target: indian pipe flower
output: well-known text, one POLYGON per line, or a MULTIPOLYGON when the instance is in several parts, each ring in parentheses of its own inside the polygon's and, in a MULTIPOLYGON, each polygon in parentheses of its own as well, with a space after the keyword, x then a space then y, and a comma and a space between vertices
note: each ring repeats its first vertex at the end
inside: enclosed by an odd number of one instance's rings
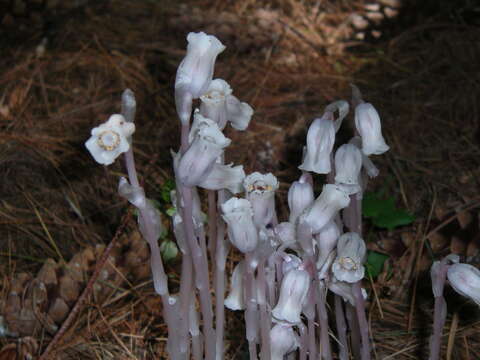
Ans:
POLYGON ((245 263, 242 259, 235 267, 232 274, 230 284, 230 292, 224 301, 224 304, 228 309, 236 311, 237 310, 244 310, 246 306, 245 307, 245 302, 243 288, 243 280, 245 269, 245 263))
POLYGON ((350 199, 347 193, 337 186, 332 184, 327 184, 323 186, 321 194, 314 202, 300 217, 300 222, 307 222, 310 226, 312 230, 312 234, 316 234, 330 221, 331 221, 338 211, 348 206, 350 202, 350 199))
POLYGON ((363 264, 366 253, 366 246, 364 240, 355 232, 344 233, 338 240, 337 247, 337 256, 332 266, 332 272, 337 280, 352 283, 359 281, 364 277, 365 270, 363 264))
POLYGON ((246 197, 252 205, 255 226, 263 227, 273 222, 275 217, 275 191, 279 188, 279 183, 276 177, 272 173, 263 174, 256 172, 247 176, 244 180, 244 188, 246 193, 246 197))
POLYGON ((135 130, 135 123, 127 122, 123 116, 119 114, 110 115, 108 121, 91 130, 91 137, 86 141, 85 145, 95 160, 99 163, 105 165, 111 165, 119 155, 126 152, 130 149, 129 139, 135 130))
POLYGON ((389 150, 389 146, 386 144, 381 132, 381 124, 379 114, 371 103, 360 103, 355 109, 355 122, 356 128, 360 135, 362 140, 362 150, 365 155, 372 155, 370 154, 378 155, 382 154, 389 150))
POLYGON ((191 144, 185 153, 180 159, 176 173, 178 179, 183 185, 192 187, 197 185, 206 179, 211 171, 217 159, 222 153, 224 148, 230 144, 230 139, 226 138, 215 123, 211 120, 205 118, 196 112, 194 123, 191 130, 191 144), (195 122, 199 122, 198 126, 195 122))
POLYGON ((254 110, 249 104, 244 102, 240 102, 235 96, 231 95, 227 97, 227 119, 232 127, 237 130, 242 131, 246 130, 250 122, 254 112, 254 110))
POLYGON ((296 236, 295 226, 289 222, 282 222, 277 225, 273 230, 275 236, 279 241, 280 245, 282 245, 286 248, 288 248, 296 250, 298 247, 296 236))
POLYGON ((351 195, 361 190, 359 183, 359 176, 362 165, 362 153, 354 144, 344 144, 338 148, 335 154, 335 183, 338 185, 348 185, 345 187, 341 187, 350 195, 351 195))
POLYGON ((294 351, 298 348, 299 344, 298 335, 294 331, 292 325, 279 323, 274 326, 270 331, 270 337, 271 355, 270 360, 283 360, 284 356, 294 351))
POLYGON ((285 321, 293 324, 297 324, 301 322, 300 316, 304 302, 305 302, 310 284, 310 276, 307 271, 296 268, 298 269, 293 269, 287 272, 282 281, 278 303, 272 311, 274 318, 281 321, 285 321))
POLYGON ((239 193, 243 191, 243 182, 245 178, 245 173, 242 165, 234 166, 233 168, 233 164, 224 165, 224 164, 215 163, 212 169, 205 179, 198 183, 198 186, 206 189, 213 190, 227 189, 233 194, 239 193))
POLYGON ((228 233, 229 239, 236 248, 242 252, 245 253, 253 251, 257 247, 258 241, 258 235, 257 230, 253 222, 253 213, 251 204, 248 200, 233 197, 220 206, 223 214, 222 217, 228 226, 228 233))
POLYGON ((205 34, 204 32, 194 33, 192 32, 187 35, 188 46, 187 47, 187 54, 178 67, 175 82, 175 95, 176 107, 182 124, 188 124, 191 114, 192 100, 198 98, 206 92, 212 80, 216 58, 226 47, 214 36, 205 34))
MULTIPOLYGON (((351 283, 340 281, 330 281, 328 284, 328 289, 337 295, 341 296, 345 302, 349 302, 352 306, 355 306, 355 299, 353 293, 353 288, 351 283)), ((362 287, 361 291, 364 298, 366 300, 368 296, 366 291, 362 287)))
POLYGON ((313 203, 314 197, 313 188, 311 184, 311 175, 305 172, 298 181, 293 182, 289 189, 288 194, 288 203, 290 211, 289 220, 290 223, 295 224, 298 217, 305 209, 313 203))
POLYGON ((315 119, 309 128, 307 135, 307 142, 305 155, 302 163, 299 167, 301 170, 314 172, 318 174, 328 174, 331 170, 330 157, 335 141, 335 128, 333 120, 333 113, 327 112, 320 118, 315 119))
POLYGON ((462 264, 458 263, 450 266, 448 270, 447 275, 449 281, 454 290, 460 294, 472 300, 478 305, 480 305, 480 270, 473 266, 468 264, 462 264))
POLYGON ((335 221, 331 220, 323 227, 319 233, 314 236, 317 246, 319 250, 319 256, 317 262, 317 269, 321 268, 327 259, 329 255, 336 247, 338 239, 340 236, 341 232, 338 226, 335 221))

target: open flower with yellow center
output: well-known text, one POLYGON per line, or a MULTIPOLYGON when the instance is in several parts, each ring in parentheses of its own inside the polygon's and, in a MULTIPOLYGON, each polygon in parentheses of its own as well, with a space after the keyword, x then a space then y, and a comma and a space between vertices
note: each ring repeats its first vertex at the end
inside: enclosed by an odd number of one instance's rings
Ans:
POLYGON ((356 233, 351 232, 341 235, 337 244, 337 256, 332 266, 332 272, 337 280, 352 283, 359 281, 364 277, 365 270, 363 264, 366 254, 366 246, 364 240, 356 233))
POLYGON ((130 147, 129 138, 135 131, 135 126, 132 122, 127 122, 123 116, 119 114, 110 115, 108 121, 91 130, 91 136, 85 145, 95 160, 99 163, 105 165, 111 165, 120 154, 128 151, 130 147))

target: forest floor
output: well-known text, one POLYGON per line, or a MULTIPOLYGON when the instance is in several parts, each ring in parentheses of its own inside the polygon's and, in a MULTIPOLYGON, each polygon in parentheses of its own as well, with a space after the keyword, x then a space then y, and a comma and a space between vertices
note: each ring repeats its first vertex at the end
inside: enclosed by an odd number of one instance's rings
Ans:
MULTIPOLYGON (((32 307, 31 297, 43 296, 39 306, 47 306, 60 292, 70 310, 103 249, 115 234, 129 205, 117 195, 118 178, 124 171, 120 162, 106 168, 95 163, 83 146, 92 128, 120 110, 120 94, 128 86, 138 99, 134 150, 140 175, 148 196, 158 201, 163 212, 169 208, 167 193, 172 181, 171 150, 179 147, 179 124, 174 109, 173 90, 176 69, 185 52, 187 32, 203 31, 217 36, 227 47, 218 59, 214 76, 228 80, 236 96, 256 109, 247 133, 227 132, 232 141, 227 160, 244 165, 246 173, 257 171, 274 173, 281 183, 277 198, 280 216, 286 214, 288 185, 300 176, 298 168, 309 123, 332 101, 351 98, 350 83, 355 83, 380 113, 384 135, 391 151, 374 159, 381 173, 370 185, 372 191, 395 199, 396 206, 414 215, 414 223, 389 230, 378 228, 366 221, 368 249, 388 256, 380 275, 364 283, 369 290, 368 317, 373 337, 374 359, 427 359, 433 304, 429 274, 431 263, 453 252, 459 254, 464 262, 480 264, 479 194, 480 162, 480 71, 479 11, 468 1, 425 1, 420 9, 406 1, 392 17, 386 17, 367 31, 362 41, 352 26, 352 14, 367 14, 363 1, 178 1, 114 1, 89 2, 84 7, 52 15, 47 25, 37 18, 10 18, 0 26, 0 259, 0 314, 17 325, 18 337, 0 337, 3 359, 16 350, 37 355, 44 350, 56 328, 48 318, 40 324, 34 310, 23 314, 32 321, 25 325, 22 319, 8 319, 9 296, 14 288, 19 294, 17 307, 32 307), (35 295, 31 283, 48 259, 55 270, 45 293, 35 295), (83 270, 67 280, 63 267, 74 257, 83 270)), ((130 219, 108 264, 105 277, 53 353, 51 359, 140 359, 165 358, 166 328, 162 320, 162 307, 149 279, 148 250, 138 234, 134 219, 130 219)), ((448 317, 444 330, 443 353, 450 359, 480 359, 480 313, 477 307, 447 288, 448 317)), ((227 359, 245 359, 246 345, 242 336, 227 332, 227 359)), ((167 263, 172 289, 179 285, 179 258, 167 263)), ((228 313, 228 328, 243 333, 242 316, 228 313)), ((58 325, 66 314, 61 312, 56 318, 58 325)), ((351 128, 354 119, 350 114, 346 120, 351 128)), ((6 327, 0 322, 0 335, 6 327)))

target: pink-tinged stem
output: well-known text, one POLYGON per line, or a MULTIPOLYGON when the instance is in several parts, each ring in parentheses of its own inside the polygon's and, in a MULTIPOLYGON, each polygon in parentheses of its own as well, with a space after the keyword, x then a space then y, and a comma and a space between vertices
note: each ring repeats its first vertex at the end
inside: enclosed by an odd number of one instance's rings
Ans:
POLYGON ((256 344, 258 329, 257 308, 257 304, 255 296, 255 290, 254 267, 252 266, 253 254, 248 252, 245 256, 246 258, 246 263, 245 280, 244 284, 245 288, 246 300, 245 321, 246 325, 246 336, 249 346, 250 360, 257 360, 257 353, 256 344))
POLYGON ((300 337, 299 356, 299 360, 306 360, 307 358, 307 350, 306 352, 307 346, 307 331, 302 322, 301 326, 299 326, 300 337))
POLYGON ((335 294, 335 312, 337 333, 339 342, 339 356, 340 360, 349 360, 348 353, 347 330, 346 322, 345 321, 345 316, 343 308, 342 298, 335 294))
POLYGON ((257 285, 259 293, 260 299, 259 305, 260 313, 260 320, 261 342, 261 360, 270 360, 271 358, 270 332, 271 326, 271 318, 270 314, 267 309, 266 288, 265 260, 261 260, 258 266, 258 270, 257 285))
MULTIPOLYGON (((224 337, 225 315, 224 299, 225 295, 225 269, 228 250, 227 245, 225 242, 225 223, 219 216, 217 219, 216 203, 212 212, 213 216, 209 216, 209 226, 213 222, 217 223, 216 229, 209 234, 216 237, 210 239, 210 244, 215 244, 213 248, 212 259, 215 259, 215 285, 216 305, 215 309, 216 315, 216 359, 224 359, 224 337)), ((225 191, 221 189, 218 193, 218 206, 220 207, 225 201, 225 191)), ((209 211, 211 210, 210 205, 210 191, 209 194, 209 211)), ((215 200, 215 193, 211 192, 213 195, 213 200, 215 200)))
POLYGON ((351 334, 351 344, 353 356, 355 360, 360 360, 361 356, 360 347, 360 333, 357 316, 354 307, 348 303, 346 305, 346 316, 349 326, 351 334))
POLYGON ((211 259, 215 259, 215 250, 217 242, 217 208, 216 195, 214 190, 208 190, 208 237, 209 241, 208 242, 208 249, 210 253, 211 259))
POLYGON ((353 293, 355 301, 356 307, 355 305, 359 325, 362 342, 361 353, 361 360, 370 360, 370 345, 368 329, 369 329, 365 311, 365 303, 361 289, 361 282, 359 281, 353 284, 353 293))
POLYGON ((323 359, 327 360, 331 360, 332 358, 331 348, 329 338, 328 329, 328 317, 325 300, 325 295, 321 293, 323 288, 319 287, 318 291, 317 302, 317 310, 319 318, 320 328, 320 341, 321 355, 323 359))
POLYGON ((312 318, 308 318, 307 323, 308 321, 308 343, 309 355, 309 359, 313 360, 317 360, 316 343, 316 339, 315 330, 314 319, 312 318))
POLYGON ((192 259, 190 253, 184 253, 182 257, 182 263, 180 283, 180 310, 179 314, 180 322, 178 326, 180 352, 186 353, 189 343, 189 333, 188 329, 189 319, 189 308, 191 299, 194 295, 193 286, 192 259))
POLYGON ((183 221, 189 249, 191 253, 195 272, 195 282, 200 295, 200 305, 202 314, 205 338, 206 340, 206 347, 205 351, 207 360, 211 360, 215 359, 215 333, 213 329, 213 318, 212 301, 210 291, 207 259, 199 244, 194 232, 193 215, 192 211, 193 205, 192 188, 182 186, 181 190, 184 203, 183 214, 183 221))
POLYGON ((429 360, 438 360, 440 359, 442 331, 446 320, 447 308, 446 302, 443 296, 443 290, 446 279, 448 269, 449 265, 447 265, 446 260, 442 260, 439 265, 440 267, 438 272, 436 278, 432 278, 432 282, 435 281, 437 285, 439 292, 439 296, 435 296, 434 311, 434 317, 433 332, 430 343, 430 355, 429 360))

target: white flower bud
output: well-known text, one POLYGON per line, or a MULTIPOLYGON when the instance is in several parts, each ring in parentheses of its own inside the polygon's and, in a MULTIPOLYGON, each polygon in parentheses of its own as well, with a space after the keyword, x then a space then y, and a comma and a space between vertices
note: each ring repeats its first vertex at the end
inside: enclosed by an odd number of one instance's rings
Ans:
POLYGON ((371 103, 360 103, 355 109, 355 125, 362 139, 362 150, 365 155, 369 155, 373 154, 378 155, 382 154, 389 150, 389 146, 386 144, 381 132, 381 124, 379 114, 371 103))
POLYGON ((245 173, 242 165, 240 165, 233 167, 233 164, 226 165, 215 163, 212 169, 205 179, 202 180, 197 186, 207 189, 212 190, 228 189, 233 194, 239 193, 243 191, 243 182, 245 178, 245 173))
POLYGON ((305 156, 302 163, 299 167, 300 170, 311 171, 320 174, 328 174, 331 170, 330 157, 335 141, 335 130, 334 123, 332 120, 332 113, 327 112, 323 117, 314 120, 309 129, 307 135, 307 143, 305 156))
POLYGON ((228 227, 228 232, 229 238, 233 245, 242 252, 245 253, 253 251, 257 247, 258 241, 258 235, 257 230, 253 222, 252 206, 248 200, 233 197, 221 205, 223 214, 222 216, 228 227))
POLYGON ((341 189, 337 186, 332 184, 327 184, 323 186, 322 192, 312 205, 300 216, 301 220, 306 222, 311 226, 313 235, 317 233, 330 221, 331 221, 338 211, 348 206, 350 202, 349 196, 341 189))
POLYGON ((312 176, 309 173, 302 175, 298 181, 293 182, 289 189, 288 194, 288 203, 290 211, 289 222, 293 224, 295 223, 299 215, 309 206, 313 203, 314 199, 313 187, 307 178, 312 176))
POLYGON ((335 221, 331 220, 321 229, 319 233, 314 236, 319 250, 319 257, 317 263, 317 269, 320 269, 323 265, 331 252, 335 249, 338 239, 340 236, 341 232, 338 226, 335 221))
POLYGON ((227 98, 231 96, 232 90, 228 83, 222 79, 213 79, 207 90, 200 98, 201 99, 200 112, 203 116, 212 120, 223 130, 227 121, 227 98))
POLYGON ((187 54, 180 64, 177 70, 175 85, 175 96, 177 111, 183 124, 188 123, 191 113, 191 107, 192 99, 199 98, 202 94, 206 92, 212 80, 216 57, 226 48, 216 37, 201 32, 199 33, 189 33, 187 37, 188 44, 187 49, 187 54))
POLYGON ((130 185, 127 179, 122 176, 119 181, 118 190, 119 196, 123 197, 136 207, 139 208, 146 206, 146 199, 144 191, 142 187, 130 185))
POLYGON ((278 320, 296 324, 301 322, 300 316, 304 302, 305 302, 310 284, 310 276, 307 271, 297 269, 288 271, 282 281, 279 299, 277 304, 272 311, 272 315, 278 320))
POLYGON ((361 190, 359 183, 359 176, 362 165, 362 153, 354 144, 344 144, 338 148, 335 154, 335 183, 345 185, 356 187, 353 193, 349 192, 350 195, 361 190))
POLYGON ((245 302, 243 288, 243 278, 245 270, 245 263, 242 259, 235 267, 232 274, 230 284, 230 292, 224 301, 224 305, 231 310, 244 310, 246 306, 245 307, 245 302))
POLYGON ((281 324, 276 324, 270 331, 271 356, 270 360, 283 360, 284 356, 294 351, 298 348, 299 344, 298 336, 294 331, 292 325, 281 324))
MULTIPOLYGON (((355 298, 353 292, 353 287, 351 283, 339 281, 331 281, 328 286, 329 290, 336 294, 337 295, 341 296, 345 302, 349 302, 352 306, 355 306, 355 298)), ((362 287, 361 291, 364 298, 366 300, 368 296, 366 291, 362 287)))
POLYGON ((356 233, 350 232, 342 235, 339 239, 337 245, 337 256, 333 264, 332 269, 334 275, 337 280, 352 283, 359 281, 364 277, 365 270, 363 264, 366 253, 366 246, 364 240, 356 233))
POLYGON ((448 270, 447 275, 449 281, 454 290, 460 294, 472 300, 478 305, 480 305, 480 270, 473 266, 468 264, 462 264, 458 263, 450 266, 448 270))
POLYGON ((198 112, 195 117, 195 122, 190 135, 193 140, 185 153, 180 159, 177 170, 177 178, 183 185, 192 187, 197 185, 201 182, 206 179, 213 167, 217 159, 222 153, 224 148, 230 144, 230 139, 226 138, 214 122, 201 116, 198 112))
POLYGON ((275 215, 275 200, 274 195, 279 186, 277 178, 272 173, 262 174, 255 172, 246 177, 244 181, 244 188, 246 193, 246 197, 252 205, 255 225, 259 227, 265 226, 271 223, 275 215))
POLYGON ((244 102, 240 102, 235 96, 231 95, 227 97, 227 119, 230 123, 233 128, 240 131, 246 130, 249 124, 254 112, 253 108, 248 104, 244 102))
POLYGON ((108 121, 91 130, 91 137, 86 141, 85 145, 95 160, 99 163, 105 165, 111 165, 120 154, 128 151, 130 147, 129 139, 135 130, 135 126, 133 123, 127 122, 123 116, 118 114, 110 115, 108 121))

